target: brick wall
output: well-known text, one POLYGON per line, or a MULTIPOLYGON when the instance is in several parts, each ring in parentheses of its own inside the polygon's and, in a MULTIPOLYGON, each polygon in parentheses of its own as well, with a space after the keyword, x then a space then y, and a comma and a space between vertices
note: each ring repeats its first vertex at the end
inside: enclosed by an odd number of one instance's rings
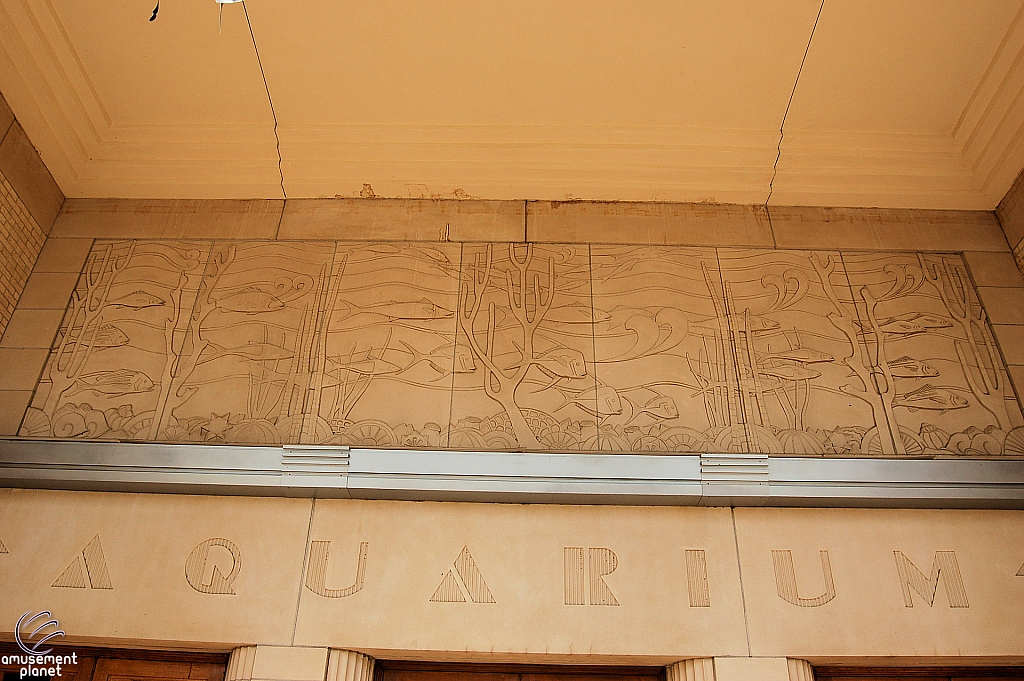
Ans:
POLYGON ((4 175, 0 174, 0 260, 3 264, 0 270, 0 337, 7 326, 45 240, 46 235, 28 210, 4 175))
POLYGON ((0 339, 5 332, 49 231, 63 202, 64 197, 5 100, 0 94, 0 339))

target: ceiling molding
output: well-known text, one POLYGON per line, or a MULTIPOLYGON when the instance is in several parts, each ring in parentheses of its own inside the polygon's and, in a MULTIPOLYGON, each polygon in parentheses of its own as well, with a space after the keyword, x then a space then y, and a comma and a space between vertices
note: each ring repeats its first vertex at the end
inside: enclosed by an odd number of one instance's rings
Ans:
MULTIPOLYGON (((469 196, 494 199, 706 201, 764 203, 778 147, 778 131, 680 128, 665 126, 481 125, 293 125, 284 120, 278 128, 288 197, 354 196, 368 182, 378 196, 406 197, 461 192, 469 196)), ((67 197, 187 198, 281 198, 276 141, 269 125, 255 124, 152 125, 111 120, 51 2, 13 1, 0 5, 0 88, 67 197)), ((996 206, 1024 163, 1024 5, 1010 25, 951 135, 786 130, 771 197, 772 204, 988 210, 996 206)))
POLYGON ((1003 197, 1024 164, 1024 45, 1024 5, 1022 5, 1009 26, 953 131, 953 138, 973 173, 977 189, 988 199, 995 199, 993 206, 1003 197))
POLYGON ((0 6, 0 87, 51 171, 61 186, 73 186, 79 180, 92 153, 104 140, 110 121, 81 63, 49 0, 41 4, 15 0, 0 6))

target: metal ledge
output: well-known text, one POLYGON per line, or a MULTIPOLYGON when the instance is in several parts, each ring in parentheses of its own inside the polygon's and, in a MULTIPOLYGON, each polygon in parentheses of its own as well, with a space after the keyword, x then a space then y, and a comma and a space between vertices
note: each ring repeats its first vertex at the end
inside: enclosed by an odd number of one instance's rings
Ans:
POLYGON ((657 455, 503 453, 357 449, 307 446, 274 447, 84 442, 0 439, 0 485, 10 487, 106 491, 525 503, 653 505, 975 508, 1024 508, 1024 460, 914 460, 779 458, 753 454, 657 455))

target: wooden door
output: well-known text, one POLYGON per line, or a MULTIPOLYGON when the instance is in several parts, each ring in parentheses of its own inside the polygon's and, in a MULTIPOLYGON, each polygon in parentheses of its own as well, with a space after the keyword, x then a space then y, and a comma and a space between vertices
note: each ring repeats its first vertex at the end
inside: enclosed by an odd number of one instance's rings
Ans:
POLYGON ((379 660, 376 665, 375 681, 664 681, 664 667, 565 666, 543 665, 454 664, 407 662, 379 660))
POLYGON ((920 667, 886 668, 815 667, 815 681, 1024 681, 1024 667, 944 667, 924 668, 920 667))
MULTIPOLYGON (((53 655, 69 655, 74 651, 78 662, 74 665, 62 665, 61 676, 53 681, 224 681, 228 654, 194 653, 196 654, 111 649, 73 648, 62 646, 53 650, 53 655)), ((4 674, 3 681, 18 681, 20 665, 14 664, 3 665, 0 659, 0 669, 4 674)), ((0 643, 0 655, 22 655, 14 645, 0 643)), ((44 681, 46 677, 33 677, 25 681, 44 681)))
POLYGON ((96 662, 92 681, 224 681, 225 665, 206 662, 151 660, 106 658, 100 657, 96 662))

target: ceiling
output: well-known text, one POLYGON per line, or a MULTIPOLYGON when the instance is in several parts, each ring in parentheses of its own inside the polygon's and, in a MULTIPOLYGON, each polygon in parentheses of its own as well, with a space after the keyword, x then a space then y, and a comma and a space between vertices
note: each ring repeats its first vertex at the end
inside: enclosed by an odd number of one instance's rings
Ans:
POLYGON ((545 199, 649 200, 971 209, 993 209, 1024 164, 1024 0, 791 0, 734 2, 605 0, 472 0, 367 2, 255 0, 224 6, 222 28, 214 0, 163 0, 157 20, 149 22, 154 0, 1 0, 0 5, 0 89, 68 197, 270 198, 368 195, 545 199))

